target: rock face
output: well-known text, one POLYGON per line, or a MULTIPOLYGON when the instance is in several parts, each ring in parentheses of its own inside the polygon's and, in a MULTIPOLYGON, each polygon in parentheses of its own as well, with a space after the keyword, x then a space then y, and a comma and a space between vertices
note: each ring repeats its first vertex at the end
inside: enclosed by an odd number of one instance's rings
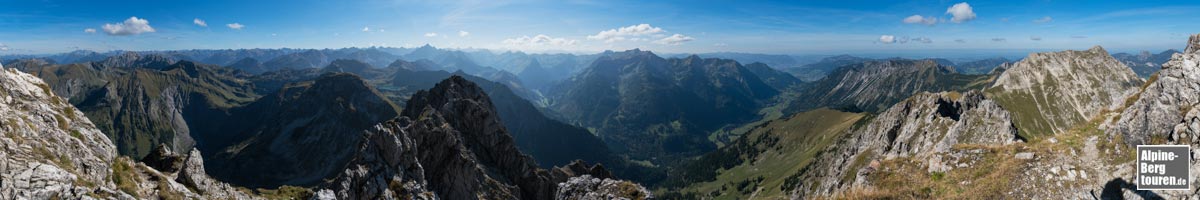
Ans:
POLYGON ((0 126, 0 130, 3 134, 0 143, 4 150, 0 152, 0 177, 4 177, 0 184, 0 198, 8 199, 23 198, 48 198, 55 196, 80 198, 92 190, 84 184, 93 184, 106 183, 105 179, 110 172, 110 162, 117 156, 112 144, 86 117, 63 99, 53 94, 46 83, 34 76, 11 69, 0 69, 0 126))
POLYGON ((854 129, 844 138, 831 146, 812 163, 796 175, 801 181, 785 188, 798 188, 792 192, 794 198, 802 199, 830 195, 854 186, 867 184, 864 178, 872 169, 868 162, 904 157, 911 157, 920 160, 931 160, 922 166, 930 171, 946 171, 950 166, 941 163, 939 153, 948 152, 955 144, 976 144, 1003 145, 1022 141, 1013 125, 1010 114, 993 101, 977 91, 971 91, 964 93, 948 92, 938 93, 922 93, 894 105, 860 128, 854 129))
MULTIPOLYGON (((115 198, 123 199, 150 198, 253 199, 254 197, 241 193, 228 185, 213 181, 204 174, 201 160, 197 152, 185 159, 155 159, 172 161, 166 166, 183 168, 169 170, 177 172, 161 172, 145 165, 141 165, 123 157, 118 159, 116 148, 93 123, 64 99, 54 95, 49 86, 37 77, 11 69, 0 69, 0 116, 0 190, 0 199, 70 199, 115 198)), ((170 151, 164 150, 159 158, 172 157, 170 151)))
POLYGON ((1200 119, 1198 119, 1196 106, 1200 103, 1200 53, 1196 49, 1200 42, 1200 35, 1193 35, 1190 40, 1187 53, 1173 55, 1170 61, 1164 64, 1162 70, 1152 77, 1144 90, 1131 98, 1137 98, 1121 114, 1117 123, 1107 130, 1109 134, 1123 136, 1125 142, 1131 145, 1146 144, 1156 140, 1154 143, 1173 142, 1178 143, 1190 141, 1194 143, 1200 141, 1200 119))
POLYGON ((453 76, 428 91, 418 91, 407 104, 400 118, 377 125, 367 132, 365 142, 360 147, 348 168, 317 194, 322 198, 353 199, 402 199, 406 198, 427 199, 437 198, 454 199, 551 199, 555 197, 557 186, 556 180, 568 180, 567 176, 589 174, 607 175, 607 171, 581 166, 556 169, 557 173, 538 168, 531 158, 521 153, 499 120, 489 98, 479 87, 459 76, 453 76))
POLYGON ((791 112, 805 111, 822 107, 829 107, 846 110, 876 112, 889 108, 893 104, 920 92, 955 91, 983 88, 987 83, 987 76, 958 74, 952 67, 939 64, 934 60, 917 60, 893 59, 891 60, 868 61, 847 65, 837 69, 821 80, 805 85, 800 91, 802 97, 796 100, 796 106, 787 108, 791 112))
POLYGON ((625 181, 595 178, 589 175, 585 175, 578 177, 573 177, 566 181, 559 184, 555 199, 590 200, 608 200, 619 199, 623 200, 638 199, 650 199, 651 195, 644 187, 625 181))
POLYGON ((1005 70, 997 79, 988 92, 1006 109, 1013 113, 1017 126, 1025 136, 1044 136, 1066 131, 1078 123, 1086 121, 1106 110, 1114 110, 1122 104, 1125 98, 1137 92, 1143 81, 1130 69, 1113 58, 1102 48, 1097 46, 1085 51, 1068 51, 1045 53, 1034 53, 1005 70))

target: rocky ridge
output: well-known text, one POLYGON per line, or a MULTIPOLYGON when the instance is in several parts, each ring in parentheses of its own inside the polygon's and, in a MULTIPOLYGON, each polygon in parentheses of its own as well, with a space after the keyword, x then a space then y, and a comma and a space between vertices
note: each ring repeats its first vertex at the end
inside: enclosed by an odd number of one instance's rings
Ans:
POLYGON ((1121 106, 1125 98, 1137 92, 1143 81, 1128 67, 1111 57, 1107 51, 1097 46, 1085 51, 1070 50, 1061 52, 1035 53, 1007 68, 997 79, 988 91, 1003 106, 1015 115, 1017 128, 1026 136, 1045 136, 1066 131, 1079 123, 1087 120, 1103 111, 1116 109, 1121 106))
POLYGON ((929 160, 920 166, 929 171, 946 171, 957 166, 943 163, 943 153, 951 152, 954 145, 963 144, 1002 145, 1017 143, 1022 141, 1011 121, 1011 115, 994 101, 977 91, 971 91, 964 93, 950 92, 936 93, 922 93, 896 104, 859 128, 852 129, 844 138, 832 145, 816 158, 817 162, 807 166, 792 179, 805 180, 786 187, 794 189, 792 198, 809 198, 833 195, 850 188, 871 184, 866 177, 879 166, 879 162, 899 158, 911 158, 917 160, 929 160))
MULTIPOLYGON (((521 153, 499 120, 489 98, 479 87, 459 76, 452 76, 429 90, 418 91, 406 105, 401 117, 378 125, 368 131, 366 141, 359 149, 351 165, 317 194, 321 198, 354 199, 385 199, 404 198, 427 199, 439 198, 454 199, 553 199, 557 194, 557 182, 569 180, 567 176, 590 174, 607 177, 608 172, 595 167, 575 166, 556 168, 553 172, 538 168, 531 158, 521 153)), ((643 189, 640 194, 649 194, 643 189)))

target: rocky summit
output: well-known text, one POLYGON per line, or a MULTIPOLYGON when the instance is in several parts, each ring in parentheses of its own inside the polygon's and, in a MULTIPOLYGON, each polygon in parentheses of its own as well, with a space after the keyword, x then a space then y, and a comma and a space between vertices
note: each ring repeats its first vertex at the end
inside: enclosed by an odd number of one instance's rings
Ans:
POLYGON ((1026 137, 1041 136, 1064 132, 1081 122, 1086 121, 1102 112, 1116 110, 1127 97, 1137 92, 1143 81, 1128 67, 1111 57, 1105 49, 1097 46, 1084 51, 1076 51, 1072 50, 1048 53, 1035 53, 1005 69, 988 91, 993 94, 999 103, 1014 114, 1017 118, 1016 125, 1026 137))
POLYGON ((647 198, 650 192, 634 183, 609 179, 604 180, 629 186, 619 189, 590 187, 560 191, 559 183, 567 182, 571 176, 612 176, 601 168, 583 166, 576 164, 548 171, 537 167, 533 160, 519 151, 507 131, 499 121, 490 100, 481 88, 459 76, 452 76, 429 90, 418 91, 407 104, 401 117, 378 125, 368 131, 353 160, 347 169, 316 194, 318 198, 343 199, 435 199, 439 198, 454 199, 554 199, 556 195, 585 195, 590 192, 606 197, 647 198))

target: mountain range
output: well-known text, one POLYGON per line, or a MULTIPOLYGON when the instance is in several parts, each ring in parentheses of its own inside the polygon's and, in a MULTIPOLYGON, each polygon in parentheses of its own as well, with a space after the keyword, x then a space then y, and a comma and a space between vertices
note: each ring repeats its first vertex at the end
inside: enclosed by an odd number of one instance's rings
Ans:
POLYGON ((1196 191, 1136 191, 1135 145, 1172 144, 1195 146, 1200 134, 1197 87, 1200 83, 1200 35, 1193 35, 1184 51, 1114 55, 1098 45, 1089 49, 1034 53, 1015 61, 1001 57, 958 63, 943 59, 868 58, 840 55, 819 60, 779 55, 728 53, 665 56, 638 49, 581 55, 441 49, 428 45, 412 48, 276 49, 86 52, 8 59, 0 69, 0 170, 0 198, 11 199, 555 199, 766 199, 1091 198, 1195 198, 1196 191))

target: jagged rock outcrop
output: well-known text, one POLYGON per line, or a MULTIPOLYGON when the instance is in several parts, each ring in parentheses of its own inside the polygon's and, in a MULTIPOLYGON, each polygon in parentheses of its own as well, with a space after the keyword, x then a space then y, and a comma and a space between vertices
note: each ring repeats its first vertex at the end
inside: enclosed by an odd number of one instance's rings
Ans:
MULTIPOLYGON (((174 159, 155 159, 160 160, 172 160, 170 165, 160 165, 173 168, 177 166, 183 170, 172 169, 175 173, 163 172, 123 157, 117 157, 117 149, 93 123, 64 99, 54 95, 49 86, 37 77, 11 69, 0 68, 0 113, 0 187, 0 199, 91 199, 95 198, 126 199, 142 198, 249 199, 258 198, 240 192, 228 185, 207 179, 197 152, 181 163, 174 159), (194 184, 184 179, 207 180, 206 184, 194 184)), ((152 158, 174 158, 170 150, 164 150, 152 158)))
POLYGON ((634 200, 649 199, 652 197, 650 192, 645 188, 639 185, 625 181, 619 181, 619 180, 595 178, 589 175, 584 175, 579 177, 572 177, 568 180, 559 184, 555 199, 569 200, 634 200))
POLYGON ((1152 142, 1157 144, 1166 142, 1177 143, 1193 143, 1200 142, 1200 118, 1197 118, 1197 106, 1200 102, 1200 53, 1196 49, 1200 42, 1200 34, 1192 36, 1186 53, 1173 55, 1172 59, 1163 65, 1162 69, 1155 75, 1151 77, 1150 81, 1139 94, 1130 97, 1131 103, 1124 110, 1117 121, 1107 131, 1110 135, 1124 137, 1124 141, 1129 145, 1148 144, 1152 142))
POLYGON ((32 75, 0 67, 0 130, 3 134, 0 138, 0 159, 0 198, 7 199, 26 198, 45 199, 53 197, 80 198, 95 189, 97 185, 105 183, 110 170, 109 164, 117 155, 112 143, 80 112, 61 98, 53 94, 48 85, 32 75))
POLYGON ((317 198, 355 199, 438 199, 552 199, 556 196, 557 180, 567 180, 566 176, 593 174, 600 176, 610 176, 608 172, 597 166, 575 166, 558 169, 556 174, 537 167, 532 159, 518 150, 512 138, 501 123, 489 97, 479 87, 459 76, 452 76, 428 91, 418 91, 406 105, 401 117, 378 125, 367 131, 364 142, 358 149, 350 165, 331 182, 327 183, 318 193, 317 198))
POLYGON ((1122 64, 1109 55, 1103 48, 1097 46, 1085 51, 1070 50, 1061 52, 1035 53, 1009 67, 998 77, 993 85, 988 91, 1003 107, 1013 113, 1017 126, 1025 136, 1041 136, 1050 135, 1068 130, 1078 123, 1086 121, 1107 110, 1115 110, 1123 104, 1125 98, 1137 92, 1143 81, 1128 67, 1122 64))
POLYGON ((1012 116, 995 102, 976 90, 963 93, 952 92, 934 93, 922 93, 894 105, 860 128, 853 129, 849 134, 831 146, 817 158, 815 163, 805 166, 798 175, 799 181, 787 188, 798 188, 792 192, 794 198, 809 198, 836 194, 855 185, 871 185, 864 177, 874 170, 869 163, 903 157, 919 160, 927 160, 922 167, 930 171, 945 171, 954 167, 942 163, 941 153, 949 152, 954 145, 965 144, 1003 145, 1022 141, 1012 122, 1012 116))

